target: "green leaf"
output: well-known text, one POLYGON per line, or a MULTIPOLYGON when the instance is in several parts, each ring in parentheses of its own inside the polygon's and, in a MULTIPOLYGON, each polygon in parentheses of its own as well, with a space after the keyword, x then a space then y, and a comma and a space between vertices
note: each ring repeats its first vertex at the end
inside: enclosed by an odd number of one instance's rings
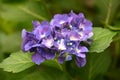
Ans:
POLYGON ((43 65, 56 68, 62 70, 63 72, 63 69, 60 63, 57 63, 59 62, 55 59, 56 60, 47 60, 41 64, 43 65))
POLYGON ((0 63, 0 68, 3 68, 5 72, 6 71, 16 73, 24 70, 34 65, 34 64, 31 59, 31 54, 27 53, 26 54, 20 51, 20 52, 13 53, 9 56, 11 57, 9 57, 2 61, 4 62, 0 63))
POLYGON ((109 48, 110 43, 112 42, 112 38, 116 35, 116 32, 111 31, 107 29, 101 28, 93 28, 93 32, 94 34, 93 39, 93 43, 92 43, 90 48, 90 52, 97 52, 98 53, 104 51, 108 46, 109 48))
POLYGON ((85 67, 80 69, 79 70, 80 74, 83 79, 84 80, 93 80, 99 75, 104 75, 105 71, 106 73, 110 65, 111 61, 111 55, 109 51, 106 51, 100 54, 92 53, 88 53, 87 58, 87 63, 85 67))
POLYGON ((64 72, 61 71, 57 69, 48 67, 43 67, 38 69, 36 70, 38 71, 35 71, 32 73, 28 75, 23 77, 24 78, 20 80, 69 80, 64 72))

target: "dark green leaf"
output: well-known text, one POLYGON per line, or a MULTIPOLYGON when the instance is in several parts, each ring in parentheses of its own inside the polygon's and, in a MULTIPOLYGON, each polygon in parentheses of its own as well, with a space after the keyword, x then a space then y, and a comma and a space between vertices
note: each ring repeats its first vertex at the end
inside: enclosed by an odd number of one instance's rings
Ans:
POLYGON ((6 71, 16 73, 24 70, 34 65, 34 64, 31 59, 31 54, 27 53, 26 54, 20 51, 20 52, 13 53, 9 56, 11 57, 9 57, 2 61, 4 62, 0 63, 0 68, 3 68, 5 72, 6 71))
POLYGON ((66 73, 64 73, 61 71, 57 69, 46 67, 48 68, 40 68, 36 71, 32 73, 31 74, 26 76, 22 79, 20 80, 68 80, 68 79, 65 74, 66 73))
POLYGON ((46 66, 53 67, 58 69, 63 70, 63 69, 60 63, 59 64, 57 60, 49 60, 42 63, 42 64, 46 66))
POLYGON ((84 80, 93 80, 96 76, 101 75, 103 75, 108 69, 111 62, 111 53, 110 55, 109 51, 106 51, 100 54, 92 53, 88 53, 87 58, 87 63, 85 67, 80 69, 79 72, 80 70, 80 74, 83 79, 84 80))
POLYGON ((93 34, 94 32, 93 38, 93 42, 90 48, 90 52, 97 52, 98 53, 104 51, 108 46, 109 48, 110 43, 112 42, 112 38, 116 35, 116 32, 111 31, 107 29, 101 28, 93 28, 93 34))

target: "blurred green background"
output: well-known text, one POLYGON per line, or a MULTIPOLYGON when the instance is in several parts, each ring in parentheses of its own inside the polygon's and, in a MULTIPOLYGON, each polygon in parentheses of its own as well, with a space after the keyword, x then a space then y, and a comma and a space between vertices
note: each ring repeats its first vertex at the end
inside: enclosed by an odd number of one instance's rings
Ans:
MULTIPOLYGON (((72 10, 77 13, 81 12, 85 14, 86 18, 92 21, 94 27, 105 27, 106 23, 114 27, 115 28, 120 28, 120 0, 0 0, 0 63, 4 58, 9 57, 10 53, 18 51, 21 49, 21 30, 24 28, 28 30, 32 30, 32 20, 36 20, 41 21, 46 20, 50 21, 50 19, 55 15, 53 14, 62 13, 68 13, 72 10)), ((112 42, 110 47, 106 49, 103 53, 97 54, 88 55, 88 62, 89 60, 89 56, 92 56, 93 62, 93 64, 98 64, 100 65, 93 66, 91 69, 95 74, 94 80, 120 80, 120 32, 117 37, 115 37, 113 42, 112 42), (98 61, 94 62, 97 58, 98 61), (100 71, 100 74, 96 74, 99 73, 100 71), (96 72, 93 71, 96 70, 96 72), (102 55, 104 56, 99 56, 102 55)), ((35 66, 22 72, 16 74, 5 72, 1 69, 0 70, 0 80, 69 80, 63 72, 53 68, 49 68, 45 66, 35 66)), ((66 62, 67 69, 71 76, 76 80, 88 80, 83 77, 88 76, 91 74, 85 73, 85 71, 87 72, 87 68, 79 68, 75 67, 68 62, 67 64, 66 62), (68 66, 72 66, 71 68, 68 66)), ((120 31, 118 29, 117 32, 119 32, 120 31)))

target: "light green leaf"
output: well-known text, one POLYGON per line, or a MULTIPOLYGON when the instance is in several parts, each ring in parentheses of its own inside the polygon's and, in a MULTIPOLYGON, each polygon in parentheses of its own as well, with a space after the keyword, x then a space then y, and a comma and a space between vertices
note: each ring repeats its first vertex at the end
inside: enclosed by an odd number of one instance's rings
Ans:
POLYGON ((109 51, 106 51, 100 54, 92 53, 88 53, 87 58, 87 63, 85 67, 80 69, 79 69, 81 77, 84 79, 82 80, 93 80, 99 75, 104 75, 105 71, 106 73, 110 65, 111 61, 111 55, 109 51))
POLYGON ((9 56, 11 57, 9 57, 2 61, 4 62, 0 63, 0 68, 3 68, 4 72, 5 71, 16 73, 24 70, 34 65, 34 64, 31 59, 31 54, 27 53, 26 54, 20 51, 20 52, 13 53, 9 56))
POLYGON ((97 52, 98 53, 104 51, 108 46, 109 48, 110 43, 112 42, 112 38, 116 35, 116 32, 111 31, 107 29, 101 28, 93 28, 93 34, 94 32, 93 39, 93 43, 92 43, 90 48, 90 52, 97 52))

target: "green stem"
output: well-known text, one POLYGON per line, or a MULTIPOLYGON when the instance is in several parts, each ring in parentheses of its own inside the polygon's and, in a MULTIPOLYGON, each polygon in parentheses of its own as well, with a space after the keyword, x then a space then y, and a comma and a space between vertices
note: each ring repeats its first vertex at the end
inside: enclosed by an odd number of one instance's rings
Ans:
POLYGON ((54 59, 57 64, 62 71, 63 71, 63 69, 62 65, 58 63, 57 59, 54 59))
POLYGON ((24 7, 20 6, 18 6, 19 9, 35 17, 41 20, 47 20, 47 19, 35 13, 24 7))
POLYGON ((120 30, 120 28, 117 28, 109 25, 110 18, 111 14, 112 10, 111 12, 112 4, 112 0, 109 0, 108 9, 105 21, 105 27, 106 27, 111 30, 118 31, 120 30))
POLYGON ((108 25, 105 26, 111 30, 118 31, 120 31, 120 28, 115 27, 108 25))
POLYGON ((108 11, 106 16, 107 16, 105 21, 105 25, 108 25, 109 23, 109 21, 111 13, 111 6, 112 8, 111 0, 110 0, 108 6, 108 11))

